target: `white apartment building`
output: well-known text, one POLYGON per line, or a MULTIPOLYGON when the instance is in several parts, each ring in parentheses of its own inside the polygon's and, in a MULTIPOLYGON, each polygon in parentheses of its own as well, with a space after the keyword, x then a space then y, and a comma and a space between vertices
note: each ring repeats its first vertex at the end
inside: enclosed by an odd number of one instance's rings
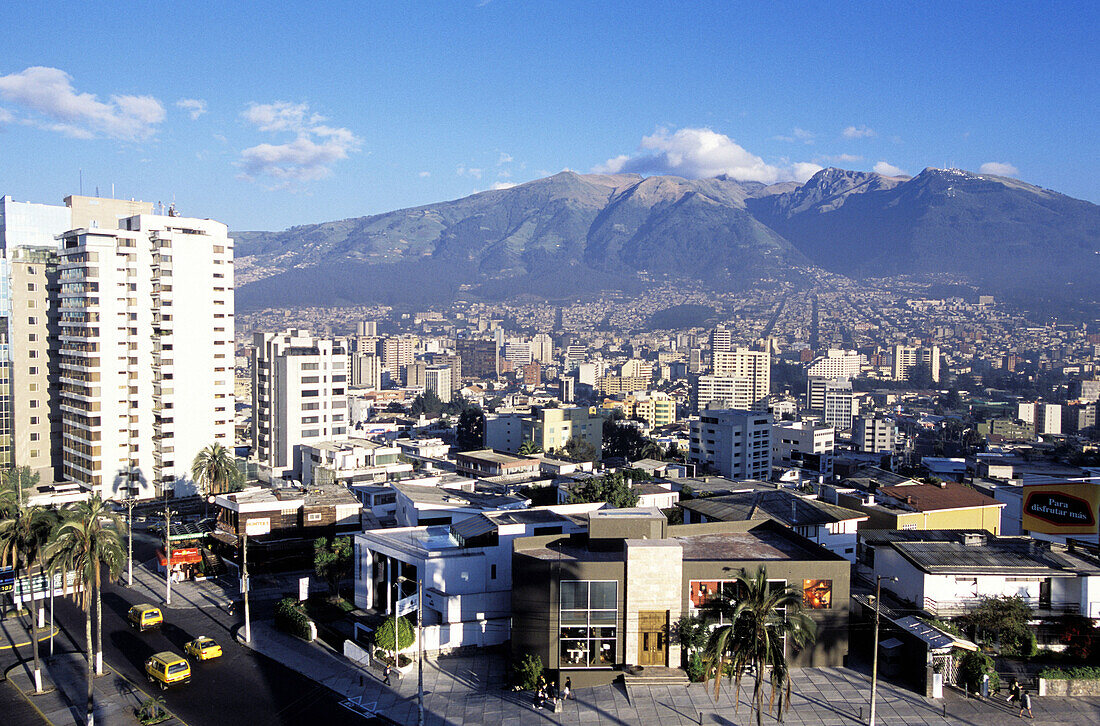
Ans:
POLYGON ((859 451, 867 453, 891 453, 895 450, 896 424, 893 419, 871 414, 857 415, 853 421, 852 438, 854 443, 859 451))
POLYGON ((810 378, 808 382, 808 409, 821 414, 825 423, 839 431, 851 430, 854 416, 859 414, 859 395, 853 391, 851 380, 841 378, 825 379, 821 378, 810 378))
POLYGON ((772 461, 774 465, 805 468, 827 475, 832 475, 835 444, 835 430, 832 426, 822 425, 813 421, 786 421, 773 423, 771 433, 772 461))
POLYGON ((811 363, 807 364, 806 373, 808 377, 835 378, 853 378, 859 375, 864 357, 859 352, 834 349, 828 349, 825 354, 814 359, 811 363))
POLYGON ((923 364, 929 368, 932 381, 938 383, 940 379, 940 350, 938 346, 923 348, 900 345, 894 345, 893 350, 892 377, 897 381, 905 380, 908 376, 910 369, 918 364, 923 364))
MULTIPOLYGON (((224 224, 202 219, 140 214, 119 220, 119 229, 77 228, 64 233, 59 256, 59 307, 60 327, 58 359, 63 440, 63 477, 91 486, 107 498, 132 494, 148 498, 170 489, 180 496, 195 492, 189 469, 197 452, 215 442, 231 449, 234 439, 234 304, 233 247, 224 224)), ((75 208, 89 199, 77 198, 71 205, 75 208)))
POLYGON ((712 406, 723 408, 753 409, 756 403, 755 398, 757 391, 751 380, 743 378, 707 375, 697 376, 693 389, 694 411, 700 412, 712 406))
POLYGON ((508 342, 504 347, 503 358, 511 363, 517 368, 527 365, 532 362, 533 358, 531 347, 528 342, 508 342))
POLYGON ((533 359, 545 364, 549 364, 553 363, 553 341, 550 335, 546 333, 538 333, 531 339, 530 346, 533 359))
POLYGON ((346 439, 348 429, 348 398, 349 354, 346 340, 314 337, 301 330, 289 329, 281 333, 255 333, 252 350, 253 400, 252 444, 254 457, 277 478, 295 474, 301 445, 346 439))
POLYGON ((690 419, 690 459, 696 463, 707 464, 723 476, 735 480, 756 479, 766 481, 771 478, 771 428, 772 420, 770 414, 744 410, 726 409, 703 411, 698 418, 690 419))
POLYGON ((763 410, 766 406, 766 400, 770 390, 770 354, 765 351, 756 351, 745 348, 738 348, 728 351, 714 351, 712 363, 713 375, 719 377, 744 379, 749 382, 752 404, 743 407, 753 410, 763 410))
POLYGON ((372 390, 380 390, 382 386, 382 360, 380 356, 364 352, 352 353, 352 385, 363 386, 372 390))
POLYGON ((722 326, 718 326, 710 333, 710 344, 712 352, 729 352, 732 348, 732 338, 731 331, 722 326))

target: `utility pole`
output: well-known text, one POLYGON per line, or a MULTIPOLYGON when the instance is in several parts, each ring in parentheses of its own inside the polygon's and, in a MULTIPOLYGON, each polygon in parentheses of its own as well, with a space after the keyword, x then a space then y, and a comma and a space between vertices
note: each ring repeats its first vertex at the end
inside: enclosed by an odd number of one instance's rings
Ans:
POLYGON ((247 570, 247 532, 242 534, 242 586, 243 592, 245 643, 251 643, 250 628, 249 591, 250 588, 247 570))
POLYGON ((171 579, 172 571, 171 554, 170 531, 170 510, 166 503, 165 510, 165 543, 166 565, 166 599, 165 604, 171 606, 171 579))
POLYGON ((423 632, 422 628, 423 614, 423 582, 422 573, 418 573, 417 584, 417 591, 418 621, 417 630, 418 652, 418 726, 424 726, 423 678, 423 632))
POLYGON ((880 604, 881 598, 881 583, 884 579, 895 582, 899 579, 896 577, 887 577, 877 574, 876 579, 875 614, 874 623, 873 646, 874 650, 873 655, 872 677, 869 722, 869 726, 875 726, 876 716, 877 674, 878 655, 879 645, 880 604))
POLYGON ((133 572, 133 556, 132 523, 132 510, 137 501, 132 495, 123 501, 127 505, 128 517, 128 533, 127 586, 132 588, 133 584, 133 580, 132 576, 133 572))

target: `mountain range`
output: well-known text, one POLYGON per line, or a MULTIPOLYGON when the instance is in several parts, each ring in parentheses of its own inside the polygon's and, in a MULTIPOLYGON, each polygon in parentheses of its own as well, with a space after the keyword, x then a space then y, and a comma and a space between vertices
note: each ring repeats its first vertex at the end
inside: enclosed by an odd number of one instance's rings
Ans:
POLYGON ((460 199, 363 217, 295 227, 279 232, 236 232, 238 306, 245 310, 261 307, 324 306, 378 302, 390 304, 443 303, 458 297, 489 299, 559 299, 587 295, 605 289, 635 290, 652 274, 696 280, 717 289, 731 289, 763 278, 789 278, 817 268, 855 278, 910 275, 962 277, 991 292, 1019 295, 1074 295, 1095 299, 1100 261, 1100 207, 1016 179, 951 169, 926 169, 912 178, 829 168, 803 183, 760 184, 719 177, 693 180, 670 176, 602 175, 565 172, 505 189, 486 191, 460 199))

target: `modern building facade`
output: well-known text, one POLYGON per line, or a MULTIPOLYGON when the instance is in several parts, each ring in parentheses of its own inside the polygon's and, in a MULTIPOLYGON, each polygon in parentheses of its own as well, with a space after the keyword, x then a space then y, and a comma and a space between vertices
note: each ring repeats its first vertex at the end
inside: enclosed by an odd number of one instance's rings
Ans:
POLYGON ((275 477, 295 475, 300 445, 347 438, 348 429, 347 384, 349 373, 349 352, 344 338, 331 339, 315 337, 295 328, 279 333, 254 333, 252 353, 253 385, 253 414, 252 433, 253 455, 275 477))
POLYGON ((166 492, 193 493, 189 465, 200 450, 216 442, 231 449, 234 441, 234 309, 233 248, 225 225, 210 220, 141 214, 120 220, 118 229, 78 228, 65 232, 59 255, 59 336, 60 404, 63 432, 63 476, 91 487, 107 498, 134 494, 146 498, 166 492))
POLYGON ((698 418, 690 419, 690 446, 689 457, 691 461, 706 465, 723 476, 732 479, 755 479, 767 481, 771 478, 771 431, 772 419, 770 414, 736 409, 705 410, 698 418))
POLYGON ((712 363, 713 374, 718 377, 743 379, 749 382, 749 396, 752 402, 747 408, 751 410, 766 410, 766 400, 770 390, 770 352, 752 350, 745 348, 736 348, 728 351, 714 351, 712 363))
POLYGON ((852 436, 853 442, 858 450, 865 453, 875 453, 880 454, 893 453, 895 448, 896 424, 894 420, 888 417, 870 414, 864 414, 853 418, 852 436))
POLYGON ((773 465, 808 469, 828 476, 832 474, 835 445, 835 429, 831 426, 823 425, 813 421, 781 421, 772 425, 771 435, 772 457, 773 465))
POLYGON ((460 338, 456 342, 456 351, 462 362, 462 375, 467 378, 478 380, 482 379, 495 380, 500 374, 500 362, 499 349, 495 340, 460 338))

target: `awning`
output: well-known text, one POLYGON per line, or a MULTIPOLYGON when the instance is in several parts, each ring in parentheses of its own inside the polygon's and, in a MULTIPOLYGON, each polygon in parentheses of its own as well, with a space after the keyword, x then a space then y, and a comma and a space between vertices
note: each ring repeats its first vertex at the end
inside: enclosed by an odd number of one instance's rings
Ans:
MULTIPOLYGON (((173 566, 184 564, 196 564, 202 562, 201 554, 197 548, 181 548, 171 550, 171 560, 173 566)), ((167 561, 163 550, 158 549, 157 554, 158 562, 161 567, 165 566, 167 561)))

